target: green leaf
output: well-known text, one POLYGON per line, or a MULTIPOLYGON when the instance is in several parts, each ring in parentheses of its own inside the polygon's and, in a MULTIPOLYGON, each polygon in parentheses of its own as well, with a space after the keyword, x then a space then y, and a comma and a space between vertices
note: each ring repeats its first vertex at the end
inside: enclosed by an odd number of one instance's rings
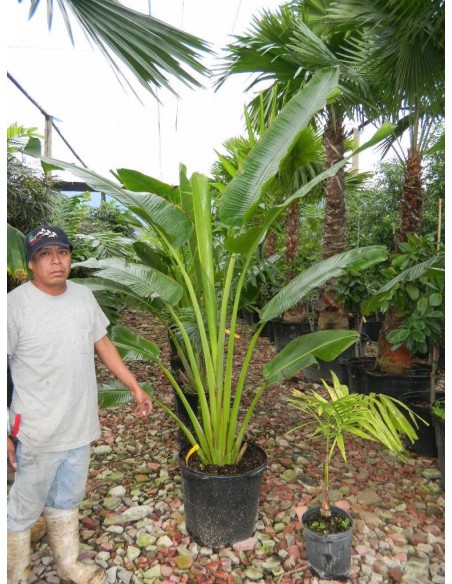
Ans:
POLYGON ((382 246, 368 246, 370 247, 357 248, 331 257, 318 263, 299 274, 271 300, 267 304, 260 312, 260 320, 267 321, 273 319, 297 304, 310 292, 332 278, 344 275, 347 269, 357 271, 364 269, 383 261, 387 258, 387 250, 382 246))
POLYGON ((261 198, 265 186, 277 172, 281 161, 285 156, 299 134, 308 124, 314 115, 325 105, 328 94, 338 84, 339 72, 337 67, 321 69, 312 78, 288 103, 252 149, 244 162, 243 171, 235 176, 224 192, 220 204, 220 218, 228 226, 240 226, 247 222, 261 198))
POLYGON ((433 307, 441 306, 443 303, 443 298, 441 294, 439 293, 434 293, 429 296, 429 302, 430 306, 435 306, 433 307))
POLYGON ((111 339, 117 348, 122 358, 126 361, 138 360, 155 361, 159 359, 160 350, 157 345, 134 333, 124 326, 117 325, 111 328, 111 339))
POLYGON ((293 340, 285 347, 269 362, 263 367, 263 374, 269 384, 278 383, 286 379, 290 378, 302 369, 317 362, 317 358, 327 361, 334 359, 358 340, 359 335, 356 331, 344 330, 332 330, 330 331, 320 331, 304 335, 293 340))
POLYGON ((127 286, 136 296, 148 299, 160 298, 165 302, 171 305, 177 304, 183 295, 183 289, 176 281, 156 270, 150 267, 139 264, 128 263, 121 257, 98 260, 90 259, 73 265, 76 266, 99 269, 94 274, 96 277, 111 281, 123 286, 127 286))
POLYGON ((406 291, 410 298, 414 301, 416 301, 419 297, 419 290, 416 286, 409 284, 407 284, 406 289, 406 291))
POLYGON ((138 193, 126 190, 116 183, 99 175, 91 170, 82 168, 72 164, 49 158, 41 158, 45 163, 53 165, 53 168, 66 170, 84 181, 95 191, 107 193, 140 217, 160 233, 167 237, 171 244, 178 247, 188 240, 193 229, 192 224, 180 208, 161 197, 152 193, 138 193))
POLYGON ((172 202, 179 201, 180 197, 180 192, 179 187, 168 184, 135 170, 121 168, 116 170, 119 179, 125 187, 128 190, 136 192, 147 192, 156 194, 172 202))
POLYGON ((18 281, 24 281, 28 275, 27 261, 24 242, 25 238, 23 234, 17 229, 13 227, 8 222, 7 227, 7 273, 13 278, 18 281))

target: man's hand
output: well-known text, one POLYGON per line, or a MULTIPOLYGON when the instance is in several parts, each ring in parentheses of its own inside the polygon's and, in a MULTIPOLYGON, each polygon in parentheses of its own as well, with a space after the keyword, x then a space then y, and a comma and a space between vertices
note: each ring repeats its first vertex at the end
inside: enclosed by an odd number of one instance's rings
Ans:
POLYGON ((15 452, 15 445, 12 439, 8 436, 7 437, 7 455, 9 464, 13 467, 14 470, 17 470, 17 464, 15 452))
POLYGON ((147 417, 151 413, 153 409, 153 405, 151 397, 140 387, 138 385, 138 388, 134 390, 130 390, 137 403, 137 412, 139 416, 143 417, 147 417))

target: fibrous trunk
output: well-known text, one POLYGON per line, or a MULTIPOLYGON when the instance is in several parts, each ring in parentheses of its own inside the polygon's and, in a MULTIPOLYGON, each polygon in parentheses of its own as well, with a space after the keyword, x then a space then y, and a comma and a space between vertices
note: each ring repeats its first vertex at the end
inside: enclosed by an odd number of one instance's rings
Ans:
MULTIPOLYGON (((325 190, 325 208, 323 246, 323 258, 326 259, 338 253, 345 251, 346 247, 346 219, 344 170, 340 169, 334 176, 327 179, 325 190)), ((327 169, 344 158, 345 134, 343 124, 343 114, 329 107, 327 107, 328 119, 324 134, 324 141, 326 152, 327 169)), ((318 329, 325 330, 343 328, 348 328, 348 320, 343 311, 343 307, 335 299, 336 294, 335 290, 336 280, 330 280, 326 285, 322 293, 324 307, 319 316, 318 329)))
MULTIPOLYGON (((399 251, 399 244, 407 240, 407 233, 420 233, 422 208, 422 159, 420 153, 415 147, 408 151, 408 157, 406 165, 406 175, 400 207, 400 229, 395 241, 395 251, 399 251)), ((394 351, 391 344, 386 340, 388 334, 395 329, 403 322, 403 318, 396 316, 394 309, 390 309, 385 315, 384 323, 380 333, 377 348, 376 368, 383 373, 398 375, 408 374, 411 368, 412 360, 412 355, 404 345, 394 351)))

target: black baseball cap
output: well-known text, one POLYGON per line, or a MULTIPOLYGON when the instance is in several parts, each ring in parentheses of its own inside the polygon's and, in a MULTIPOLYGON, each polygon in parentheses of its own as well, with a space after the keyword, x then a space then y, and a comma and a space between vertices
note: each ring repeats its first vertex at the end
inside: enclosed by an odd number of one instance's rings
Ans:
POLYGON ((44 225, 40 225, 31 231, 26 237, 25 244, 27 255, 27 260, 30 261, 38 250, 48 245, 55 245, 66 248, 72 251, 73 247, 66 233, 59 227, 44 225))

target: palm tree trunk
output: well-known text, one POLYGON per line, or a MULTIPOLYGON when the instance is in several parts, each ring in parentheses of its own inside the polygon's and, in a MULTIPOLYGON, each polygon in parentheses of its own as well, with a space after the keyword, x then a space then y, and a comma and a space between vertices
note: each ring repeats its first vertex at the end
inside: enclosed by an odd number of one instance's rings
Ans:
POLYGON ((264 243, 264 255, 265 259, 267 259, 273 255, 276 251, 277 236, 275 231, 270 231, 264 243))
POLYGON ((387 335, 401 324, 403 319, 397 316, 394 309, 390 308, 386 313, 383 325, 379 334, 377 346, 377 354, 375 368, 379 372, 391 375, 404 375, 410 372, 412 361, 412 355, 404 345, 394 351, 391 345, 386 339, 387 335))
POLYGON ((294 201, 289 207, 287 211, 285 224, 286 246, 285 252, 286 274, 286 283, 292 280, 296 275, 294 267, 299 244, 299 231, 300 227, 299 206, 299 201, 294 201))
POLYGON ((411 148, 408 152, 408 156, 406 164, 406 177, 403 189, 400 210, 401 221, 399 234, 396 243, 396 249, 398 249, 398 243, 406 241, 406 233, 414 233, 419 234, 421 229, 421 220, 423 201, 422 174, 422 158, 418 148, 411 148))
MULTIPOLYGON (((406 175, 400 207, 400 228, 395 240, 395 250, 398 251, 400 243, 406 241, 408 233, 420 233, 422 208, 422 158, 418 149, 413 146, 408 152, 406 167, 406 175)), ((376 369, 387 374, 402 375, 410 373, 413 356, 404 345, 395 351, 386 339, 387 335, 401 324, 403 319, 396 317, 394 309, 390 309, 385 315, 384 323, 380 332, 377 347, 376 369)))
MULTIPOLYGON (((338 253, 345 251, 346 247, 346 221, 344 169, 342 168, 337 172, 335 176, 328 178, 326 182, 325 197, 324 238, 323 249, 323 258, 326 259, 338 253)), ((328 115, 327 124, 324 133, 324 141, 326 152, 326 163, 328 169, 344 158, 344 150, 345 134, 343 124, 343 113, 328 106, 327 109, 328 115)))
MULTIPOLYGON (((323 258, 326 259, 338 253, 345 251, 346 247, 346 219, 344 170, 340 169, 336 175, 327 179, 325 190, 325 210, 323 244, 323 258)), ((343 126, 344 118, 343 112, 338 109, 327 105, 327 122, 324 134, 324 141, 326 152, 326 164, 329 168, 344 158, 345 131, 343 126)), ((335 290, 336 280, 330 280, 322 292, 324 307, 319 315, 318 330, 326 330, 342 328, 348 328, 348 320, 341 305, 337 303, 335 290)))

